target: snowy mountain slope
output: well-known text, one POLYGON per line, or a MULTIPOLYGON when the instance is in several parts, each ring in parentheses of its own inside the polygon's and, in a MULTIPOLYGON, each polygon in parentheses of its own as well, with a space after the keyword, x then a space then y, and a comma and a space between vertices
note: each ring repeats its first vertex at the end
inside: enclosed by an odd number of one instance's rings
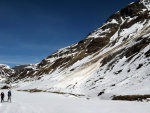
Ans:
POLYGON ((6 78, 7 78, 14 73, 15 73, 13 69, 12 69, 7 65, 3 64, 0 64, 0 83, 6 80, 6 78))
POLYGON ((61 93, 78 94, 89 96, 100 96, 100 98, 109 98, 114 95, 139 94, 150 94, 150 83, 149 85, 150 77, 150 38, 150 0, 140 0, 142 1, 131 3, 126 7, 112 15, 103 25, 96 30, 91 33, 85 38, 79 42, 68 47, 59 50, 46 58, 39 63, 33 66, 27 67, 17 71, 11 78, 13 82, 18 84, 19 89, 23 90, 32 89, 39 89, 45 91, 57 92, 61 93))

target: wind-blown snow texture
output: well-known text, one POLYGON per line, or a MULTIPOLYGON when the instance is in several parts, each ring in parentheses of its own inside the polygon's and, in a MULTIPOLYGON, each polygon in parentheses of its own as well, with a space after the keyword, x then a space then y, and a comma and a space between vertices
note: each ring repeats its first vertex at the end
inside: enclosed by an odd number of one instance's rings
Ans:
POLYGON ((79 42, 68 47, 59 50, 40 62, 39 64, 28 66, 24 68, 17 70, 15 74, 11 77, 14 86, 21 90, 36 89, 53 92, 62 93, 67 93, 71 94, 84 95, 87 97, 94 97, 99 95, 99 98, 104 99, 110 99, 113 95, 142 94, 150 94, 150 55, 150 0, 141 0, 141 1, 130 4, 128 6, 112 15, 101 27, 89 34, 86 38, 79 42))

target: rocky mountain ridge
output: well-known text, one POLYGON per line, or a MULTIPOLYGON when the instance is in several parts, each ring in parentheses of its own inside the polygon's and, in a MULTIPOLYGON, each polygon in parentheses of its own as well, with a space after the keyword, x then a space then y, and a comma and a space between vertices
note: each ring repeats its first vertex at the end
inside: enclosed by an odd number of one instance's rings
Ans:
MULTIPOLYGON (((147 25, 149 16, 149 11, 148 6, 150 5, 145 6, 144 4, 149 4, 149 1, 147 0, 141 0, 140 2, 136 2, 131 4, 125 8, 113 15, 104 23, 102 27, 99 28, 93 32, 88 35, 87 37, 76 44, 73 45, 59 50, 55 53, 42 60, 37 66, 38 72, 34 74, 37 75, 48 74, 56 68, 61 65, 63 67, 67 67, 70 65, 71 65, 77 61, 82 59, 89 55, 90 55, 105 48, 102 47, 108 46, 108 44, 113 46, 115 44, 119 41, 118 40, 122 38, 121 36, 125 34, 121 34, 121 30, 125 30, 134 24, 140 22, 147 25), (118 38, 113 38, 114 34, 119 36, 116 37, 118 38), (63 66, 62 64, 63 62, 63 66)), ((128 33, 123 40, 126 40, 131 37, 134 33, 135 32, 131 32, 130 37, 128 33)), ((134 29, 137 30, 139 29, 134 29)))

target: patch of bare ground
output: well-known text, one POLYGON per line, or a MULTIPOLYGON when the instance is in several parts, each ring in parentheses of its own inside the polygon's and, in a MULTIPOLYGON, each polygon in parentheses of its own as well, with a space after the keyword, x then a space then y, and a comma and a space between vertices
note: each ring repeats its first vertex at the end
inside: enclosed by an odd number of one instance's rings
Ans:
POLYGON ((111 99, 114 100, 118 100, 131 101, 138 101, 149 100, 150 96, 150 94, 145 94, 147 95, 123 95, 115 96, 111 99))
POLYGON ((77 97, 86 96, 82 94, 76 94, 63 92, 56 91, 52 92, 54 91, 49 91, 38 89, 34 88, 36 89, 32 89, 20 90, 17 91, 31 92, 30 93, 42 92, 46 92, 58 94, 67 95, 65 94, 70 95, 77 97))

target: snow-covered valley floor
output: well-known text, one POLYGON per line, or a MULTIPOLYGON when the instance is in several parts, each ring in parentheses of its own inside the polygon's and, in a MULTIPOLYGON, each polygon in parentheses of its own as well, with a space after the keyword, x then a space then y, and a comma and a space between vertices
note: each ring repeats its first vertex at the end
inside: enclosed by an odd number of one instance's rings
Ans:
MULTIPOLYGON (((48 93, 36 93, 20 92, 13 90, 12 93, 12 103, 6 103, 8 102, 0 103, 0 113, 150 113, 150 102, 137 102, 119 101, 104 100, 94 99, 89 99, 89 100, 82 98, 71 97, 67 97, 60 95, 48 93)), ((5 92, 5 100, 7 100, 7 91, 5 90, 0 90, 0 92, 5 92)))

